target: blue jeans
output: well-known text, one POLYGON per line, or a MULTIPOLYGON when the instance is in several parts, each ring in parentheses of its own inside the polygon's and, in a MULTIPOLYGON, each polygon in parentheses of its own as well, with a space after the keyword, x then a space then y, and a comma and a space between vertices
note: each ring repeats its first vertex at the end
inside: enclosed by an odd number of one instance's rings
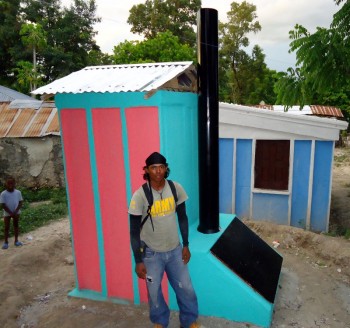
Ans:
POLYGON ((180 310, 179 317, 181 326, 188 328, 190 324, 196 321, 198 316, 198 307, 197 298, 190 279, 188 268, 182 261, 182 247, 180 245, 173 250, 166 252, 156 252, 147 247, 145 251, 145 256, 143 260, 147 270, 146 281, 147 285, 150 310, 150 319, 153 323, 157 323, 167 327, 169 323, 170 312, 167 304, 164 299, 163 293, 161 287, 161 282, 165 271, 166 272, 169 282, 174 290, 176 295, 178 305, 180 310))

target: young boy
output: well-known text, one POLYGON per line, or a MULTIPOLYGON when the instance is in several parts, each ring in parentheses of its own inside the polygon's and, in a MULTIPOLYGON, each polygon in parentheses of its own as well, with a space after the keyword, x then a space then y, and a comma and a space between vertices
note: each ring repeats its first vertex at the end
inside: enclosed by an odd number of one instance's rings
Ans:
POLYGON ((4 215, 4 221, 5 231, 4 235, 5 239, 2 248, 4 250, 8 248, 8 241, 10 226, 10 222, 11 218, 13 219, 14 233, 15 238, 14 245, 17 246, 22 246, 23 244, 18 241, 19 229, 19 225, 20 209, 22 206, 23 200, 21 192, 15 188, 15 179, 11 177, 6 179, 5 186, 6 190, 3 191, 0 195, 0 203, 3 209, 4 215))

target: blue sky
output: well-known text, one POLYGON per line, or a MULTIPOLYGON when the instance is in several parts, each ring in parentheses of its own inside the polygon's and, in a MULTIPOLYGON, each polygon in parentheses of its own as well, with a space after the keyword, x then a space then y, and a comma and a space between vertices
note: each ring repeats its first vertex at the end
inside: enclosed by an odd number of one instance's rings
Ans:
MULTIPOLYGON (((295 65, 295 55, 288 53, 290 40, 288 33, 297 23, 302 25, 307 28, 310 32, 314 32, 317 26, 322 27, 329 27, 333 16, 341 7, 336 6, 333 0, 247 0, 248 3, 254 4, 257 8, 256 12, 262 29, 259 33, 250 36, 251 47, 247 49, 248 53, 253 45, 257 44, 263 49, 268 67, 272 69, 285 71, 289 67, 295 65)), ((96 40, 102 51, 112 53, 114 46, 125 40, 140 40, 140 36, 130 33, 130 27, 127 23, 130 8, 134 5, 144 2, 140 0, 114 1, 107 0, 96 0, 97 8, 97 15, 102 18, 102 22, 94 26, 98 32, 96 40)), ((225 21, 232 1, 226 0, 202 0, 202 7, 207 8, 213 8, 218 10, 220 21, 225 21)), ((64 5, 70 4, 72 0, 61 0, 64 5)))

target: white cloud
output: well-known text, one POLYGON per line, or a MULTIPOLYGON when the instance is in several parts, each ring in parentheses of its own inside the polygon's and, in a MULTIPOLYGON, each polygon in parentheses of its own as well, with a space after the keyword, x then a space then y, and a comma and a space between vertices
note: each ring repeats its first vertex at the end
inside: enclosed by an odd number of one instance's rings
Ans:
POLYGON ((329 27, 334 13, 339 9, 332 0, 311 0, 307 1, 303 0, 256 0, 252 2, 257 6, 258 21, 259 19, 262 29, 260 39, 265 43, 275 43, 281 41, 287 41, 289 36, 288 32, 293 29, 296 24, 301 24, 312 32, 315 31, 317 26, 329 27))
MULTIPOLYGON (((256 5, 258 19, 263 29, 257 34, 250 36, 251 45, 257 44, 262 47, 269 67, 280 70, 285 68, 294 64, 294 56, 288 55, 289 35, 289 31, 292 30, 297 23, 302 25, 312 32, 316 30, 316 26, 329 27, 334 13, 338 11, 339 7, 335 5, 334 0, 247 0, 247 2, 256 5)), ((140 0, 114 1, 109 0, 96 0, 97 6, 97 14, 102 18, 102 22, 96 25, 98 32, 96 40, 102 51, 111 53, 115 45, 126 40, 139 40, 141 37, 130 32, 131 26, 127 24, 127 19, 129 15, 129 11, 133 5, 144 2, 140 0)), ((202 0, 202 8, 217 8, 220 21, 225 21, 232 1, 226 0, 202 0)), ((71 3, 71 0, 61 0, 64 5, 71 3)), ((243 2, 239 0, 235 2, 243 2)))

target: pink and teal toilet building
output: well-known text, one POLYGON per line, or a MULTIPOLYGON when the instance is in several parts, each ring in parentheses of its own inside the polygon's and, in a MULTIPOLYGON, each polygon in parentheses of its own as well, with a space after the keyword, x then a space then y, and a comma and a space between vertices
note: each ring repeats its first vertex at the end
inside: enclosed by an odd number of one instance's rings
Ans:
MULTIPOLYGON (((76 287, 69 295, 96 300, 108 300, 125 304, 139 304, 147 301, 146 283, 135 275, 129 234, 128 207, 132 194, 143 182, 143 169, 145 157, 157 150, 166 156, 171 171, 170 178, 181 183, 189 195, 187 206, 190 227, 189 238, 192 257, 189 267, 199 303, 200 315, 222 317, 233 321, 244 322, 266 327, 271 325, 275 297, 282 263, 282 257, 246 227, 235 215, 214 213, 217 226, 213 228, 206 222, 198 224, 204 215, 200 208, 203 189, 208 189, 213 196, 207 198, 206 204, 213 213, 219 207, 213 200, 219 198, 215 179, 209 173, 201 179, 200 144, 203 138, 198 132, 200 119, 198 103, 207 104, 203 82, 198 94, 197 85, 197 69, 191 62, 162 63, 88 67, 36 90, 36 94, 47 96, 54 95, 60 121, 70 222, 71 226, 76 287)), ((164 278, 163 289, 171 309, 178 310, 175 295, 164 278)), ((217 141, 207 147, 218 151, 218 134, 217 141)), ((209 166, 219 166, 213 158, 209 166)), ((208 62, 217 63, 208 56, 208 62)))
MULTIPOLYGON (((134 266, 129 236, 128 215, 128 204, 132 194, 143 182, 142 173, 145 158, 154 150, 166 155, 171 171, 170 179, 181 182, 189 195, 187 206, 190 225, 190 248, 193 256, 189 265, 193 282, 198 295, 201 315, 216 316, 235 321, 247 322, 266 327, 270 326, 273 311, 274 295, 268 299, 231 270, 211 250, 233 221, 239 220, 233 215, 220 215, 220 231, 213 234, 204 234, 197 231, 199 214, 198 139, 197 129, 198 101, 195 84, 195 69, 191 62, 89 67, 37 90, 37 94, 55 94, 55 102, 59 112, 72 237, 76 287, 69 295, 97 300, 112 300, 118 303, 137 304, 148 301, 144 281, 139 280, 134 272, 134 266)), ((170 307, 176 311, 177 307, 175 296, 165 280, 164 285, 170 307)))

